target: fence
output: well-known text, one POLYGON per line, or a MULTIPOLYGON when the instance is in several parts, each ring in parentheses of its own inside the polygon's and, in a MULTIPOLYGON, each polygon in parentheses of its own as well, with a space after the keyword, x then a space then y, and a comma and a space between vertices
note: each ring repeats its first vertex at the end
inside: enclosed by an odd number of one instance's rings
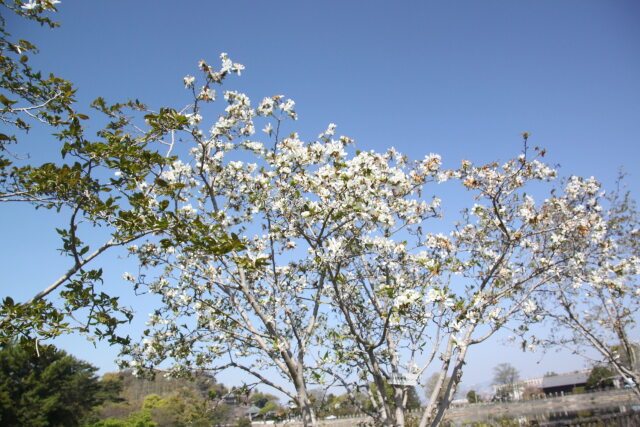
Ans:
MULTIPOLYGON (((454 423, 463 423, 501 418, 515 418, 524 415, 586 410, 609 406, 625 405, 630 408, 640 403, 631 390, 623 389, 610 389, 579 393, 559 393, 554 396, 542 396, 537 398, 507 402, 483 402, 468 404, 452 407, 447 411, 446 419, 454 423)), ((610 425, 623 427, 630 426, 640 426, 640 422, 636 421, 637 413, 625 413, 612 416, 608 415, 596 418, 589 424, 569 424, 565 422, 558 424, 551 423, 542 425, 566 425, 592 427, 606 426, 610 425), (619 417, 622 424, 596 424, 604 417, 619 417)), ((364 425, 372 419, 364 414, 353 414, 329 419, 320 419, 317 424, 322 427, 347 427, 364 425)), ((254 423, 254 425, 271 425, 275 427, 302 427, 302 422, 292 420, 266 423, 254 423)), ((425 408, 420 408, 413 411, 408 411, 407 415, 420 415, 425 408)))
POLYGON ((640 425, 640 413, 635 411, 616 414, 610 414, 587 418, 569 421, 560 421, 540 424, 541 427, 564 426, 581 427, 635 427, 640 425))

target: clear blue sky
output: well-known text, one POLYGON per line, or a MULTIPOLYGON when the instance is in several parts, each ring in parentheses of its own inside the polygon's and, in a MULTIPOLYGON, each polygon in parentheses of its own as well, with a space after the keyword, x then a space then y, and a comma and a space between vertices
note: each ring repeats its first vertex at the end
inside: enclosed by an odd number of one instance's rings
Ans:
MULTIPOLYGON (((119 0, 103 1, 65 0, 59 5, 61 28, 50 31, 9 18, 8 30, 36 43, 42 51, 37 60, 41 67, 77 83, 81 104, 101 95, 112 101, 136 97, 153 106, 166 105, 181 106, 187 101, 181 80, 185 74, 195 74, 199 58, 216 63, 219 52, 228 52, 232 59, 247 66, 240 79, 233 79, 230 87, 244 91, 254 99, 281 93, 295 100, 300 119, 295 128, 310 139, 334 121, 340 133, 354 138, 358 149, 384 150, 391 146, 417 159, 431 152, 442 154, 445 166, 455 166, 463 157, 478 163, 517 155, 521 132, 530 131, 533 144, 547 147, 549 162, 562 164, 561 174, 593 175, 610 185, 621 165, 629 174, 628 184, 637 199, 640 193, 640 24, 640 3, 636 0, 596 0, 334 1, 209 1, 119 0)), ((56 242, 49 217, 4 206, 0 216, 6 243, 0 249, 3 283, 18 283, 25 297, 59 275, 61 263, 55 256, 56 242)), ((471 353, 464 383, 468 385, 491 379, 490 369, 499 362, 510 361, 528 376, 583 367, 581 362, 566 355, 547 355, 539 365, 540 356, 524 356, 512 349, 497 349, 498 340, 471 353)), ((64 343, 74 353, 109 371, 115 351, 101 346, 99 352, 68 338, 64 343)), ((124 270, 121 259, 111 264, 113 286, 124 286, 119 278, 124 270)), ((36 152, 45 159, 52 145, 39 139, 36 152)))

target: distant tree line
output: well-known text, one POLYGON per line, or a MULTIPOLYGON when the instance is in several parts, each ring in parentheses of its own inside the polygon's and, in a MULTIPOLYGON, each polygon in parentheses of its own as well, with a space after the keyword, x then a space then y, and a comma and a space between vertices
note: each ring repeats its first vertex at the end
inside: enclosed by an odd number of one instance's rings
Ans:
MULTIPOLYGON (((97 368, 50 345, 35 345, 28 341, 3 345, 0 352, 0 424, 4 426, 22 426, 155 427, 209 426, 220 424, 243 423, 249 407, 255 407, 259 410, 251 416, 255 419, 282 419, 299 415, 296 410, 282 405, 277 396, 244 387, 227 388, 208 375, 195 375, 190 378, 168 378, 158 374, 152 379, 136 377, 131 370, 105 374, 100 379, 96 374, 97 368)), ((361 413, 361 406, 370 406, 364 393, 358 395, 359 402, 353 402, 349 395, 329 393, 321 389, 314 389, 309 393, 316 412, 321 416, 346 416, 361 413)), ((422 405, 416 389, 412 386, 406 406, 410 409, 418 409, 422 405)), ((388 384, 384 392, 392 394, 392 387, 388 384)))

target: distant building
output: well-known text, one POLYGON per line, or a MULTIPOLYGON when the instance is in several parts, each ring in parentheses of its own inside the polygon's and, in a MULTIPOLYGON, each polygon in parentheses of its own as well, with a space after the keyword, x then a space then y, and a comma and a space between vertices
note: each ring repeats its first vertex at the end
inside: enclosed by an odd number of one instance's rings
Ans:
POLYGON ((223 399, 224 403, 230 406, 236 406, 238 403, 238 399, 236 395, 234 394, 229 393, 225 395, 224 395, 223 399))
POLYGON ((464 406, 468 404, 469 403, 467 399, 454 399, 451 403, 450 405, 454 407, 459 406, 464 406))
POLYGON ((531 378, 518 381, 512 384, 508 384, 494 385, 494 395, 502 398, 506 398, 506 400, 520 400, 524 398, 525 392, 527 389, 532 390, 540 390, 542 387, 543 377, 538 377, 534 378, 531 378))
POLYGON ((542 389, 545 394, 571 393, 575 387, 585 387, 590 373, 590 369, 544 377, 542 383, 542 389))
POLYGON ((254 405, 253 405, 244 411, 246 416, 249 417, 250 420, 252 420, 259 414, 260 410, 260 408, 259 408, 254 405))
POLYGON ((495 396, 508 400, 520 400, 524 398, 527 391, 532 392, 537 390, 547 395, 557 393, 569 393, 573 391, 574 387, 584 387, 591 371, 589 369, 542 377, 538 377, 521 380, 511 384, 493 385, 495 396))

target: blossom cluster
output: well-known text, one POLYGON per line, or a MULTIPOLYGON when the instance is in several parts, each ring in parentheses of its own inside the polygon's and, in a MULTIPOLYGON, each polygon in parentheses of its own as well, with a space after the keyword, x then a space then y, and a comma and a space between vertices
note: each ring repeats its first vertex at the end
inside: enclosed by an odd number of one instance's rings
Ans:
POLYGON ((196 91, 196 77, 186 76, 183 83, 195 95, 192 110, 184 114, 191 146, 179 150, 189 154, 168 164, 162 171, 142 184, 150 208, 177 221, 172 235, 132 249, 145 267, 163 268, 146 289, 160 296, 164 305, 151 316, 144 341, 128 350, 137 367, 172 359, 184 368, 217 363, 220 357, 253 371, 272 365, 295 383, 298 367, 308 379, 313 367, 334 363, 332 373, 348 375, 359 362, 368 367, 360 372, 397 372, 402 363, 414 365, 431 348, 444 361, 454 353, 463 358, 469 345, 480 342, 508 323, 525 319, 539 321, 544 307, 536 297, 562 278, 574 278, 573 289, 581 288, 580 277, 597 287, 622 290, 629 286, 625 278, 639 273, 638 258, 616 259, 592 269, 592 250, 613 251, 615 246, 606 239, 609 227, 603 216, 600 185, 592 178, 569 177, 563 187, 556 183, 557 171, 526 153, 502 164, 475 165, 466 159, 457 170, 443 170, 440 155, 432 154, 413 162, 392 148, 384 153, 354 150, 351 138, 338 136, 333 123, 313 141, 303 141, 298 134, 279 135, 287 120, 296 119, 295 103, 281 95, 266 97, 254 109, 248 96, 236 91, 224 91, 224 107, 207 132, 200 127, 207 121, 199 101, 215 102, 216 96, 210 85, 220 83, 230 73, 239 74, 243 67, 223 55, 220 71, 202 62, 206 85, 196 91), (458 184, 471 201, 451 232, 434 231, 442 210, 436 183, 458 184), (257 141, 255 128, 262 121, 268 141, 257 141), (294 361, 291 354, 303 355, 294 361))

